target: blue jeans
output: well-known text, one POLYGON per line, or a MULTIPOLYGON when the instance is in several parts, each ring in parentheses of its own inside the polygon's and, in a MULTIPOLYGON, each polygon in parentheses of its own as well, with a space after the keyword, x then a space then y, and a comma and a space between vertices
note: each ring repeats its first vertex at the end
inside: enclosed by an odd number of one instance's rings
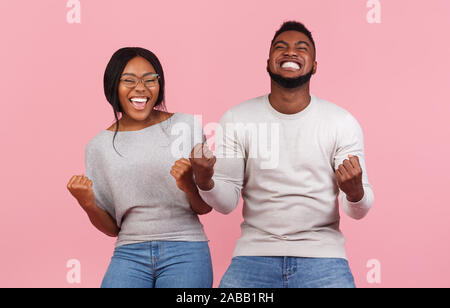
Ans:
POLYGON ((154 241, 121 246, 116 248, 110 264, 102 282, 101 288, 212 288, 213 278, 211 258, 209 247, 207 242, 180 242, 154 241))
POLYGON ((335 258, 310 258, 288 257, 265 257, 239 256, 233 258, 230 266, 222 279, 219 288, 355 288, 354 280, 347 261, 348 260, 335 258))

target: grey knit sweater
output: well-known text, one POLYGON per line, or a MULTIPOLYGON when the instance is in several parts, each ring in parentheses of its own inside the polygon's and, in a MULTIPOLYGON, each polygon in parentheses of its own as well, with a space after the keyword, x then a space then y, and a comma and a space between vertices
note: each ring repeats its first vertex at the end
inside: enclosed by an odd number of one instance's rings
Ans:
POLYGON ((115 143, 115 147, 122 157, 113 149, 113 140, 114 132, 107 130, 103 130, 88 143, 85 149, 86 176, 92 181, 96 204, 110 214, 116 221, 120 229, 116 247, 128 244, 157 240, 174 241, 207 241, 203 228, 196 214, 191 210, 189 202, 184 192, 178 189, 175 180, 170 173, 171 168, 176 160, 183 158, 188 158, 194 145, 205 140, 201 125, 192 115, 179 113, 175 113, 170 119, 155 125, 136 131, 117 132, 115 143))

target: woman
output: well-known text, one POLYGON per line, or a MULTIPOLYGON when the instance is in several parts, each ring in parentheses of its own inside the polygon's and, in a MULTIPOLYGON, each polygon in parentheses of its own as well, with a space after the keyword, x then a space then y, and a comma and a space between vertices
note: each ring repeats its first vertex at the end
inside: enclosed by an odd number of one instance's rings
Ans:
POLYGON ((164 111, 164 90, 165 82, 163 70, 159 60, 152 52, 141 48, 122 48, 113 55, 106 69, 104 77, 104 87, 106 98, 113 108, 116 121, 112 126, 96 135, 85 148, 86 174, 72 177, 66 186, 88 215, 93 225, 108 236, 117 237, 116 248, 102 283, 102 288, 115 287, 147 287, 212 288, 212 270, 209 246, 198 216, 209 213, 212 208, 202 200, 195 185, 189 158, 194 144, 205 141, 201 126, 192 115, 178 113, 172 114, 164 111), (173 135, 174 130, 183 134, 173 135), (122 115, 119 121, 118 112, 122 115))

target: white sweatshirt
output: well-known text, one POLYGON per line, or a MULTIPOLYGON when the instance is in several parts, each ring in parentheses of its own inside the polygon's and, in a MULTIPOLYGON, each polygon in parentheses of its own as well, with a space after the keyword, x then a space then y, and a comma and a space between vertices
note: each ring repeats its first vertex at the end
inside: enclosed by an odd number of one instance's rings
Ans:
POLYGON ((340 219, 338 197, 339 191, 341 204, 345 213, 355 219, 361 219, 367 214, 374 200, 374 195, 368 180, 364 159, 363 133, 359 124, 351 114, 339 106, 313 96, 309 105, 301 112, 291 115, 283 114, 274 109, 269 102, 268 94, 245 102, 230 109, 222 118, 216 132, 216 152, 217 160, 213 179, 216 185, 209 191, 200 191, 201 197, 217 211, 226 215, 236 208, 242 192, 244 221, 241 226, 242 233, 232 256, 279 256, 337 258, 346 258, 344 244, 345 240, 339 228, 340 219), (347 200, 345 193, 339 190, 335 177, 335 171, 350 154, 358 157, 363 171, 364 198, 355 204, 347 200))

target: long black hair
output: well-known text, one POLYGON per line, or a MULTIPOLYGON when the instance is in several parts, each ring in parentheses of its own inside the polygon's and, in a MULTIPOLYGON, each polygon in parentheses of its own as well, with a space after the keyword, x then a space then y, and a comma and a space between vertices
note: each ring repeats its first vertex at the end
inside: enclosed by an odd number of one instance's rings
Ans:
POLYGON ((161 110, 166 110, 165 101, 165 80, 162 66, 156 55, 152 52, 146 49, 138 47, 126 47, 120 49, 113 54, 106 68, 104 76, 104 92, 107 100, 113 108, 116 123, 116 127, 113 140, 113 146, 115 150, 114 141, 119 129, 119 124, 118 113, 123 113, 119 98, 118 89, 122 73, 129 61, 138 56, 142 57, 149 61, 159 76, 159 91, 157 100, 155 103, 154 107, 161 110))

